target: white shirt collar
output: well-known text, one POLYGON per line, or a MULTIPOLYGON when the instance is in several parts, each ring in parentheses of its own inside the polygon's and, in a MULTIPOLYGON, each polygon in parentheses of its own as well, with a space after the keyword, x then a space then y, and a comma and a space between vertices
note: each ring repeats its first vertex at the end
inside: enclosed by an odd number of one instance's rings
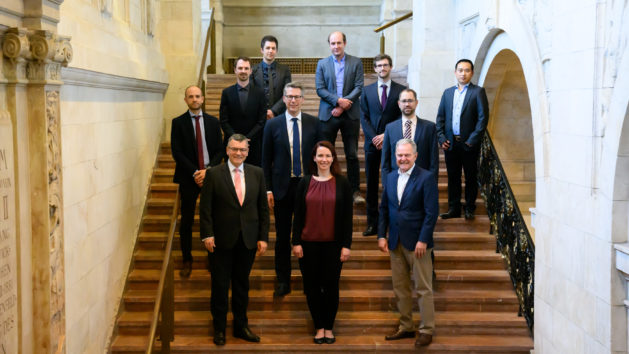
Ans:
POLYGON ((293 116, 287 111, 285 112, 286 118, 289 122, 290 122, 292 118, 297 118, 299 122, 300 120, 301 122, 302 112, 300 111, 297 116, 293 116))
POLYGON ((384 84, 385 86, 386 84, 389 89, 391 86, 391 81, 393 80, 389 79, 388 81, 384 82, 379 78, 378 81, 378 87, 380 87, 384 84))
POLYGON ((411 168, 405 172, 402 172, 398 167, 398 174, 401 175, 405 175, 410 176, 415 166, 415 164, 414 163, 412 167, 411 165, 411 168))
MULTIPOLYGON (((188 110, 189 114, 192 119, 194 119, 194 116, 197 114, 195 114, 190 110, 188 110)), ((199 116, 202 118, 203 118, 203 112, 200 112, 199 116)))
POLYGON ((243 170, 244 163, 242 164, 238 167, 234 166, 229 159, 228 159, 227 163, 229 168, 229 171, 232 172, 236 168, 238 168, 239 172, 244 173, 244 168, 243 170))

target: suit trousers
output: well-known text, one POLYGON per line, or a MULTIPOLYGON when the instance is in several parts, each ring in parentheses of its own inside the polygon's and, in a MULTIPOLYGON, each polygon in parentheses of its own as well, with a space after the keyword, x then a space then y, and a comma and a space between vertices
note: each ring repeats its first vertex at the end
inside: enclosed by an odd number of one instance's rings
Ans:
POLYGON ((180 183, 179 190, 181 201, 180 207, 181 219, 179 227, 180 243, 184 263, 185 262, 192 262, 193 260, 191 252, 192 232, 192 227, 194 222, 194 218, 197 200, 201 189, 193 182, 184 185, 180 183))
POLYGON ((296 188, 301 178, 291 178, 285 196, 280 200, 275 200, 274 210, 276 234, 275 251, 275 270, 278 283, 290 284, 291 276, 291 253, 292 249, 290 239, 294 212, 295 196, 296 188))
POLYGON ((236 244, 233 249, 222 249, 216 248, 214 252, 210 254, 211 278, 211 312, 213 320, 213 324, 215 332, 224 332, 226 327, 226 317, 228 309, 228 298, 230 283, 232 288, 232 298, 231 305, 233 316, 233 329, 242 328, 248 326, 247 310, 248 304, 249 278, 250 272, 255 258, 256 248, 252 249, 247 249, 244 243, 241 233, 236 244))
POLYGON ((400 314, 399 329, 405 331, 414 331, 415 329, 413 322, 412 312, 413 308, 413 288, 410 280, 414 281, 416 291, 418 296, 418 301, 421 317, 419 332, 422 333, 432 334, 434 329, 434 304, 432 284, 432 263, 430 255, 434 249, 429 248, 424 256, 418 259, 412 251, 407 250, 399 243, 395 250, 390 250, 390 256, 392 275, 393 290, 398 300, 397 305, 400 314))
POLYGON ((320 130, 323 138, 334 145, 337 137, 338 132, 340 129, 347 163, 347 177, 353 192, 359 192, 359 163, 357 155, 359 133, 360 129, 360 120, 350 120, 345 112, 339 117, 332 117, 326 122, 320 120, 320 130))
POLYGON ((340 260, 341 248, 337 242, 334 241, 330 242, 302 242, 303 256, 299 261, 305 293, 308 305, 314 324, 315 329, 323 328, 332 331, 339 304, 339 282, 342 265, 340 260))
POLYGON ((463 168, 465 176, 465 195, 466 211, 474 212, 476 205, 475 205, 478 193, 478 184, 477 180, 478 162, 480 151, 478 147, 469 148, 463 141, 453 141, 452 150, 445 151, 445 157, 448 179, 448 200, 449 208, 456 211, 460 211, 461 207, 461 173, 463 168))
MULTIPOLYGON (((374 148, 372 149, 365 149, 365 164, 366 184, 367 184, 366 195, 367 224, 377 228, 378 224, 379 206, 378 202, 379 190, 380 164, 381 162, 382 150, 378 150, 374 148)), ((366 146, 367 142, 365 142, 366 146)))

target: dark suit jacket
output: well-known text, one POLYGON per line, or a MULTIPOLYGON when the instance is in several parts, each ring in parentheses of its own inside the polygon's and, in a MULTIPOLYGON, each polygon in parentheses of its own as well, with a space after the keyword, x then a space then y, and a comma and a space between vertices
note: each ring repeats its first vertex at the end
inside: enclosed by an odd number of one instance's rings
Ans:
MULTIPOLYGON (((463 141, 475 148, 479 146, 488 122, 489 115, 488 102, 484 88, 470 83, 467 90, 463 103, 460 120, 460 134, 463 141)), ((438 139, 440 145, 447 140, 451 141, 449 151, 453 146, 452 116, 454 91, 457 89, 455 85, 445 90, 442 96, 438 110, 436 122, 436 126, 438 139)))
MULTIPOLYGON (((334 66, 334 56, 329 57, 318 60, 315 79, 317 95, 321 98, 319 108, 318 118, 322 121, 328 121, 331 117, 331 111, 337 104, 338 97, 336 86, 336 78, 334 66)), ((344 80, 342 93, 344 98, 351 100, 353 103, 349 111, 344 112, 351 120, 358 120, 360 117, 359 99, 362 92, 364 81, 364 75, 362 63, 360 59, 351 55, 345 54, 344 80)))
POLYGON ((232 249, 235 245, 241 232, 245 246, 249 249, 257 248, 257 241, 268 241, 269 219, 269 213, 263 172, 261 168, 244 163, 245 191, 245 196, 242 207, 239 203, 227 163, 224 163, 207 171, 201 193, 199 206, 201 239, 214 236, 217 250, 226 249, 232 249))
POLYGON ((226 88, 222 91, 220 106, 220 121, 224 134, 226 140, 235 133, 239 133, 244 135, 251 140, 261 136, 264 125, 266 121, 266 103, 264 93, 260 88, 250 85, 250 89, 246 106, 244 112, 241 106, 238 91, 238 83, 226 88))
POLYGON ((413 251, 419 241, 426 243, 428 248, 433 248, 433 233, 438 215, 438 193, 437 182, 432 173, 415 165, 402 195, 401 202, 398 203, 397 189, 398 173, 390 173, 386 178, 381 202, 378 232, 378 238, 386 238, 387 230, 389 234, 388 241, 389 249, 394 250, 400 242, 408 250, 413 251))
MULTIPOLYGON (((352 189, 346 177, 341 175, 333 177, 336 179, 335 222, 334 228, 335 232, 334 239, 342 247, 350 249, 352 241, 353 204, 352 189)), ((305 218, 307 205, 306 202, 306 195, 313 175, 306 175, 299 183, 297 187, 295 202, 295 211, 294 216, 292 245, 300 245, 302 232, 305 225, 305 218)))
MULTIPOLYGON (((271 109, 275 117, 276 116, 283 113, 286 109, 286 107, 282 99, 284 86, 292 81, 289 66, 281 64, 276 61, 274 62, 275 68, 275 78, 271 77, 272 83, 270 86, 270 99, 267 105, 267 109, 271 109)), ((253 85, 264 90, 263 70, 261 62, 253 68, 251 76, 251 81, 253 85)))
MULTIPOLYGON (((289 140, 285 113, 268 120, 265 126, 263 138, 263 145, 262 166, 264 170, 267 189, 272 192, 275 199, 280 200, 285 196, 290 182, 291 172, 291 150, 289 140)), ((320 140, 319 123, 317 118, 302 112, 302 130, 301 134, 302 170, 303 175, 308 174, 309 162, 312 160, 311 155, 314 145, 320 140)))
POLYGON ((360 100, 361 114, 361 124, 365 138, 365 143, 364 145, 365 151, 377 151, 372 142, 373 137, 383 133, 387 124, 401 118, 401 112, 398 103, 399 95, 406 87, 393 81, 391 81, 391 85, 384 110, 382 109, 379 95, 378 94, 378 81, 365 87, 360 100))
MULTIPOLYGON (((438 149, 435 123, 417 117, 417 122, 414 140, 417 145, 418 156, 416 162, 419 167, 430 171, 437 177, 439 164, 438 155, 438 149)), ((396 170, 398 168, 395 155, 395 149, 397 141, 403 138, 402 127, 403 120, 399 119, 387 125, 385 131, 382 152, 382 161, 381 165, 383 178, 389 173, 396 170)))
MULTIPOLYGON (((172 120, 171 139, 171 151, 176 164, 173 182, 181 184, 195 184, 193 176, 194 172, 199 169, 198 165, 197 146, 192 118, 187 110, 184 114, 172 120)), ((221 140, 221 135, 219 121, 214 117, 203 112, 205 139, 210 160, 210 165, 214 166, 218 165, 224 155, 224 151, 221 140)))

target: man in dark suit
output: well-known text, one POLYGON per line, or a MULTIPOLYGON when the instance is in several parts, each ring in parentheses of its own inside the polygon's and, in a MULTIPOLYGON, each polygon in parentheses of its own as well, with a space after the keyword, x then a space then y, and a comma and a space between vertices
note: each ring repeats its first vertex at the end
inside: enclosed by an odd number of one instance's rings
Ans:
POLYGON ((383 153, 382 170, 383 177, 390 172, 394 172, 398 167, 396 163, 395 148, 397 141, 403 138, 411 139, 417 144, 418 156, 417 164, 424 169, 431 171, 436 179, 438 172, 438 149, 435 123, 420 118, 416 116, 416 110, 418 103, 415 90, 405 88, 399 96, 398 105, 402 114, 402 119, 394 121, 386 126, 384 135, 382 153, 383 153))
POLYGON ((189 110, 180 116, 172 120, 171 139, 171 145, 172 155, 176 164, 174 178, 174 182, 179 184, 179 192, 181 200, 181 220, 179 230, 183 262, 180 274, 183 278, 188 278, 191 272, 193 259, 191 254, 192 226, 194 218, 196 204, 206 172, 206 168, 218 165, 223 157, 223 151, 219 121, 214 117, 202 112, 201 108, 204 101, 204 96, 200 88, 196 86, 191 86, 186 89, 184 98, 189 110))
POLYGON ((431 172, 422 168, 415 163, 417 158, 417 148, 413 140, 403 139, 396 142, 396 157, 398 170, 390 173, 385 177, 384 189, 381 202, 378 235, 378 246, 381 251, 390 254, 392 273, 393 290, 398 300, 397 306, 400 316, 398 329, 393 333, 385 337, 386 341, 415 337, 415 333, 412 314, 413 287, 418 296, 418 302, 421 315, 418 337, 415 343, 416 348, 430 344, 434 328, 434 305, 432 285, 432 263, 429 255, 433 252, 433 233, 438 213, 438 196, 437 181, 431 172))
POLYGON ((263 89, 267 103, 266 118, 270 119, 282 113, 287 109, 282 99, 284 86, 291 81, 291 75, 289 67, 274 61, 279 47, 277 38, 271 35, 265 35, 261 41, 261 52, 263 56, 263 61, 254 67, 251 76, 253 85, 263 89))
POLYGON ((378 216, 378 199, 380 167, 385 127, 389 123, 399 119, 401 114, 400 109, 397 103, 400 92, 406 87, 391 80, 392 61, 391 57, 385 54, 378 54, 374 59, 374 69, 378 76, 378 81, 365 87, 360 100, 361 114, 361 123, 365 138, 364 146, 365 156, 365 170, 367 187, 366 191, 367 219, 367 228, 363 233, 364 237, 377 234, 378 216))
POLYGON ((236 62, 234 70, 237 77, 237 83, 224 89, 222 92, 220 106, 219 110, 221 126, 223 130, 225 142, 234 133, 244 134, 249 140, 249 154, 246 162, 257 166, 261 166, 261 147, 262 133, 266 119, 266 101, 263 90, 250 84, 250 78, 251 70, 250 59, 246 57, 239 57, 236 62))
POLYGON ((283 296, 290 293, 291 261, 291 251, 290 236, 294 211, 295 194, 297 185, 303 176, 309 173, 308 169, 311 153, 315 144, 319 139, 319 123, 317 118, 302 112, 301 108, 303 101, 303 87, 297 83, 288 83, 284 88, 284 95, 283 99, 287 108, 286 112, 268 121, 264 129, 262 165, 267 183, 267 195, 269 207, 274 209, 276 233, 275 254, 275 268, 277 279, 277 283, 274 296, 283 296))
POLYGON ((226 318, 228 307, 228 294, 231 281, 232 289, 233 336, 252 342, 259 342, 260 338, 249 330, 247 314, 249 282, 249 276, 257 250, 260 255, 266 251, 268 240, 269 219, 264 174, 261 168, 244 163, 248 150, 248 140, 244 135, 234 134, 228 140, 227 149, 228 161, 208 171, 201 194, 200 207, 201 238, 206 248, 210 253, 211 277, 211 308, 214 330, 214 344, 225 345, 226 318))
POLYGON ((487 125, 489 116, 488 101, 484 88, 475 85, 470 82, 473 75, 473 63, 467 59, 460 59, 455 66, 455 75, 458 82, 456 86, 446 89, 442 96, 437 115, 436 124, 438 140, 441 147, 445 153, 445 159, 448 177, 448 200, 449 208, 447 212, 440 215, 443 219, 461 217, 461 168, 465 175, 465 219, 474 219, 475 204, 478 192, 477 177, 477 167, 480 150, 480 144, 487 125))
POLYGON ((321 131, 323 138, 334 144, 340 128, 347 164, 347 176, 352 188, 354 203, 364 203, 365 199, 359 195, 359 164, 357 152, 360 123, 360 110, 358 102, 363 89, 364 75, 361 59, 346 54, 344 50, 346 43, 346 35, 341 32, 334 32, 327 36, 332 55, 318 61, 315 76, 317 94, 320 98, 318 117, 321 123, 321 131))

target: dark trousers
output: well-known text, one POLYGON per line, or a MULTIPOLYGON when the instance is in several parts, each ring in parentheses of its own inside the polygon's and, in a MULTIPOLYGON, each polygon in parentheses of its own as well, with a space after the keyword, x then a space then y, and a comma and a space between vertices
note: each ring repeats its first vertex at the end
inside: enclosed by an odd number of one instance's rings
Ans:
POLYGON ((275 200, 274 212, 275 218, 276 239, 275 246, 275 270, 278 283, 290 284, 291 274, 291 253, 292 249, 290 239, 294 212, 295 194, 297 185, 301 178, 291 178, 286 194, 281 200, 275 200))
POLYGON ((379 187, 380 167, 382 151, 376 149, 369 144, 371 148, 365 149, 365 163, 366 183, 367 183, 366 196, 367 224, 376 227, 378 226, 378 220, 379 210, 378 206, 379 187))
POLYGON ((255 258, 256 248, 252 249, 246 248, 241 234, 233 249, 216 249, 215 252, 210 254, 211 276, 211 310, 215 332, 224 332, 226 327, 226 319, 228 307, 228 294, 231 281, 232 293, 232 299, 231 304, 233 316, 233 328, 242 328, 248 326, 247 312, 249 284, 249 276, 255 258))
POLYGON ((454 141, 452 150, 444 152, 448 178, 448 200, 449 208, 460 212, 461 204, 461 182, 462 168, 465 174, 465 193, 466 211, 474 212, 476 206, 475 204, 478 192, 477 176, 478 166, 478 161, 480 150, 478 147, 470 148, 461 141, 454 141))
POLYGON ((320 125, 321 133, 324 139, 331 142, 334 146, 339 129, 341 131, 342 139, 344 146, 344 150, 347 162, 347 177, 350 183, 353 192, 359 191, 359 163, 357 155, 359 131, 360 127, 360 120, 350 120, 345 113, 339 117, 332 117, 326 122, 320 120, 320 125))
POLYGON ((339 282, 342 265, 340 259, 341 247, 335 242, 302 242, 303 256, 299 261, 307 303, 313 320, 315 329, 323 328, 328 330, 332 330, 338 309, 339 301, 339 282))
POLYGON ((245 162, 256 166, 261 167, 262 145, 262 138, 263 137, 259 136, 254 138, 249 141, 249 150, 248 155, 245 162))
POLYGON ((196 203, 201 189, 193 182, 193 183, 180 184, 179 190, 181 201, 180 207, 181 217, 179 229, 180 239, 180 244, 184 263, 185 262, 192 262, 193 258, 191 252, 192 244, 191 246, 192 238, 192 228, 194 221, 196 203))

